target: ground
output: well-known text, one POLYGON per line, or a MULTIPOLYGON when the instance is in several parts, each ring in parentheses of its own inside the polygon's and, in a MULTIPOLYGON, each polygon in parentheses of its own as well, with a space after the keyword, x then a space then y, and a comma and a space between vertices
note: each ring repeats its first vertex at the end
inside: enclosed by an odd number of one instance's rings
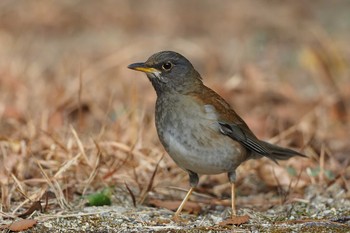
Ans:
POLYGON ((350 113, 350 50, 348 44, 350 37, 349 2, 340 0, 331 3, 327 1, 222 1, 106 1, 22 1, 5 0, 0 3, 0 223, 5 232, 14 221, 19 221, 20 228, 29 232, 150 231, 204 231, 303 232, 349 232, 350 163, 350 113), (203 77, 203 82, 224 97, 258 137, 264 140, 295 149, 307 155, 308 159, 296 158, 276 164, 266 159, 248 161, 237 169, 237 205, 239 215, 249 215, 249 221, 237 226, 221 224, 230 214, 230 189, 226 174, 201 177, 199 185, 184 213, 185 225, 171 221, 172 214, 189 187, 187 174, 177 167, 159 143, 154 126, 154 111, 155 93, 145 75, 126 69, 128 64, 145 61, 151 54, 163 50, 174 50, 186 56, 203 77), (101 194, 107 206, 87 206, 90 197, 101 194), (29 219, 37 222, 24 222, 20 219, 29 219))

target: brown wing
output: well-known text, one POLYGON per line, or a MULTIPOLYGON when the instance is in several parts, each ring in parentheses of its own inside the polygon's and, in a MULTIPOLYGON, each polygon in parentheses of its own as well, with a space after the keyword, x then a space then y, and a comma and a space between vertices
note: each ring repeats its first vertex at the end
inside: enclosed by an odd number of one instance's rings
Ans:
POLYGON ((230 106, 226 101, 215 92, 207 87, 205 87, 200 90, 201 93, 196 93, 195 97, 204 104, 208 104, 214 106, 218 115, 218 122, 220 125, 220 129, 221 133, 241 143, 249 150, 257 153, 263 155, 269 155, 270 151, 265 147, 263 142, 258 139, 249 128, 243 120, 230 106))

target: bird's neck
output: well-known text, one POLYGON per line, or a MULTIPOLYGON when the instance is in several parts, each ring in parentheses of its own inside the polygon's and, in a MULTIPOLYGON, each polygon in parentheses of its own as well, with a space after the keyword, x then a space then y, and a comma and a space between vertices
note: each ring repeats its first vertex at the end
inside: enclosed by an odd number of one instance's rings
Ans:
POLYGON ((177 77, 178 82, 174 81, 165 83, 162 82, 158 79, 154 78, 150 78, 150 80, 155 90, 158 97, 161 96, 170 94, 179 94, 186 95, 186 94, 200 91, 204 85, 202 81, 201 77, 197 71, 193 70, 194 71, 190 74, 185 75, 182 77, 177 77))

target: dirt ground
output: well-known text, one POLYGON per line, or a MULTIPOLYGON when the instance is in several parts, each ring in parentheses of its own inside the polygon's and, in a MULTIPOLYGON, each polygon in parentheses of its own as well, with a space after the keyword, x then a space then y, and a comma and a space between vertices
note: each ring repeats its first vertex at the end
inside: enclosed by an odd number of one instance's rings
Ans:
POLYGON ((350 47, 350 1, 228 1, 184 1, 106 1, 78 0, 44 1, 2 0, 0 5, 0 228, 4 232, 22 230, 29 232, 177 232, 185 231, 204 232, 349 232, 350 228, 350 132, 350 47), (200 183, 184 212, 182 224, 171 220, 174 211, 189 187, 187 174, 174 164, 160 144, 154 127, 154 106, 156 95, 145 75, 127 69, 128 64, 145 61, 151 54, 164 50, 174 50, 187 57, 203 77, 204 83, 225 98, 259 138, 298 150, 307 155, 308 159, 294 158, 277 165, 266 159, 248 161, 237 169, 237 199, 238 215, 249 215, 249 220, 235 226, 224 221, 230 215, 230 187, 226 174, 211 176, 201 176, 200 183), (101 194, 108 205, 91 204, 90 198, 101 194))

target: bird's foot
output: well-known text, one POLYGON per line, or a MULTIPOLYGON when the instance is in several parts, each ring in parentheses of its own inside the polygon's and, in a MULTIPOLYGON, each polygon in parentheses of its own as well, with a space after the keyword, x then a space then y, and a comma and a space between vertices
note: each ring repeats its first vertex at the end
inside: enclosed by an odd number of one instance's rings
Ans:
POLYGON ((189 220, 187 219, 181 218, 180 215, 175 214, 172 218, 173 221, 179 224, 187 223, 189 220))
POLYGON ((237 214, 235 209, 232 209, 231 216, 231 218, 233 218, 237 217, 237 214))

